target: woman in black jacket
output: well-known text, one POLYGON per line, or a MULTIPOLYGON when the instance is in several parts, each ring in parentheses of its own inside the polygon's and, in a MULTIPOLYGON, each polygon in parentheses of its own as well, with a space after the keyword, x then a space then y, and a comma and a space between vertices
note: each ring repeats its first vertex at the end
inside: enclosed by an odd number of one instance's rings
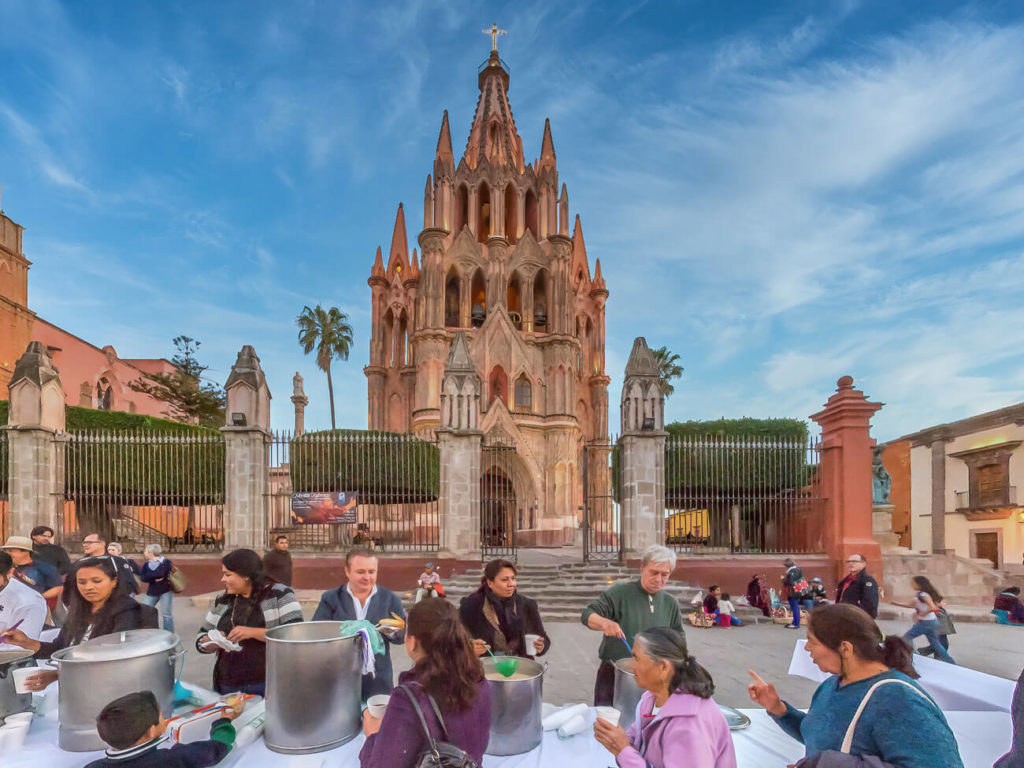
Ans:
POLYGON ((517 567, 510 561, 498 559, 488 563, 485 567, 480 589, 462 599, 458 615, 473 639, 474 651, 481 656, 487 653, 489 647, 493 653, 532 658, 546 653, 550 646, 550 640, 545 631, 539 613, 536 602, 517 593, 517 567), (529 633, 540 637, 528 648, 525 637, 529 633))
MULTIPOLYGON (((5 641, 34 652, 36 659, 48 659, 54 652, 101 636, 134 629, 157 628, 157 611, 153 608, 142 605, 118 589, 118 572, 110 556, 84 558, 76 563, 65 585, 65 592, 68 596, 68 614, 66 622, 53 642, 42 642, 29 638, 19 630, 9 631, 5 637, 5 641)), ((46 669, 26 678, 25 684, 30 690, 39 691, 59 678, 55 670, 46 669)))

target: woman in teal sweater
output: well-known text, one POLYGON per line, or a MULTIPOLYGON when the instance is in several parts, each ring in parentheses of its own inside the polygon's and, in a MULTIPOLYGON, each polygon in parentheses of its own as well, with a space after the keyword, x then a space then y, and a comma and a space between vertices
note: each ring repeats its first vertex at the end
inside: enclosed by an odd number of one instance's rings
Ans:
POLYGON ((864 764, 857 757, 874 757, 895 768, 963 768, 955 738, 937 704, 917 685, 910 647, 901 637, 884 637, 869 614, 847 603, 817 607, 809 616, 807 649, 818 668, 834 675, 822 683, 814 693, 810 707, 805 714, 781 700, 773 686, 751 671, 754 681, 748 688, 751 699, 765 708, 785 732, 805 745, 807 758, 800 765, 832 764, 852 767, 864 764))

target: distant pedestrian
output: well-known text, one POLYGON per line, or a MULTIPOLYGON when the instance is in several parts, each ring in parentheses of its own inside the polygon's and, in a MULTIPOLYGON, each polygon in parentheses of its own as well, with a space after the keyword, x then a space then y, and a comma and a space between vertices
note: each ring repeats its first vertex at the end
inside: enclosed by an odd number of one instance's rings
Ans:
POLYGON ((916 591, 914 625, 903 636, 912 646, 914 638, 922 635, 926 637, 936 658, 947 663, 956 664, 943 646, 939 633, 939 616, 942 596, 925 576, 914 576, 912 582, 916 591))
POLYGON ((836 590, 836 602, 856 605, 865 611, 873 618, 877 618, 879 596, 878 581, 867 573, 866 568, 867 562, 865 556, 858 554, 851 554, 846 561, 848 573, 839 583, 836 590))
POLYGON ((263 558, 263 565, 266 575, 275 582, 288 586, 292 586, 293 576, 293 564, 291 555, 289 551, 289 541, 287 535, 280 534, 275 537, 274 548, 266 553, 263 558))
POLYGON ((82 547, 86 558, 110 556, 117 570, 118 585, 123 594, 133 596, 139 592, 139 586, 136 581, 134 573, 124 556, 112 555, 108 552, 108 541, 104 535, 97 533, 89 533, 83 538, 82 547))
POLYGON ((792 622, 785 628, 796 629, 800 627, 801 617, 801 605, 804 591, 809 587, 801 571, 792 558, 785 558, 784 563, 786 570, 782 577, 783 589, 783 596, 788 602, 792 615, 792 622))
POLYGON ((48 526, 42 525, 32 529, 30 534, 34 547, 34 559, 43 561, 52 565, 57 569, 61 576, 65 576, 71 568, 71 560, 66 550, 61 546, 53 543, 54 530, 48 526))
POLYGON ((1024 607, 1020 600, 1020 588, 1016 586, 1009 586, 995 596, 993 610, 1001 610, 1007 612, 1007 617, 1010 622, 1019 624, 1024 623, 1024 607))
POLYGON ((771 617, 771 602, 769 596, 769 589, 765 574, 754 574, 752 580, 748 583, 747 590, 747 600, 750 605, 762 611, 763 615, 767 617, 771 617))
POLYGON ((173 609, 173 591, 170 580, 173 565, 170 560, 162 556, 162 548, 157 544, 148 544, 144 550, 146 561, 140 570, 140 578, 147 586, 147 593, 140 597, 141 602, 152 607, 157 607, 161 615, 162 628, 167 631, 174 632, 173 609))

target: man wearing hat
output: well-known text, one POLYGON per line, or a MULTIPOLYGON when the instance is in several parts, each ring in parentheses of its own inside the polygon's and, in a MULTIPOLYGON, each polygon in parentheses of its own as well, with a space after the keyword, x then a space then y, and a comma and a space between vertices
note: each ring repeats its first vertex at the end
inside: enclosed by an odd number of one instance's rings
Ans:
POLYGON ((48 526, 41 525, 33 528, 30 534, 34 547, 34 559, 48 563, 56 568, 62 577, 66 575, 70 569, 71 563, 68 553, 62 546, 53 543, 54 530, 48 526))
POLYGON ((63 589, 63 583, 60 575, 55 567, 44 561, 33 559, 34 546, 30 537, 10 536, 0 550, 8 551, 14 564, 14 573, 21 582, 31 587, 41 594, 48 602, 52 610, 63 589))
POLYGON ((425 570, 419 577, 415 601, 417 603, 426 597, 431 597, 435 596, 444 597, 444 592, 441 587, 439 574, 435 572, 433 563, 426 563, 425 570))

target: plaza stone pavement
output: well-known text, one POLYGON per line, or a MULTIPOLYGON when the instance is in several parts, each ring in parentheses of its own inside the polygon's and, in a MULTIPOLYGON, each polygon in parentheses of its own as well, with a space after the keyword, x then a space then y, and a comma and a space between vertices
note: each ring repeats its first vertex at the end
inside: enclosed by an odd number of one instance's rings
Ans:
MULTIPOLYGON (((717 702, 739 708, 753 707, 746 692, 749 679, 747 670, 753 668, 765 679, 775 683, 781 696, 798 708, 808 707, 816 685, 813 681, 789 676, 787 672, 796 639, 806 637, 806 630, 789 630, 774 624, 760 624, 728 629, 697 629, 687 626, 686 631, 690 652, 710 671, 715 681, 717 702)), ((591 704, 600 634, 587 629, 579 623, 549 623, 546 628, 552 640, 551 650, 541 660, 549 663, 544 682, 544 700, 554 704, 583 701, 591 704)), ((950 652, 959 664, 1015 681, 1024 667, 1024 630, 992 624, 962 623, 957 625, 958 634, 951 637, 950 652)), ((176 630, 188 650, 183 679, 209 688, 211 681, 214 656, 194 652, 194 637, 204 614, 203 610, 193 606, 188 598, 175 598, 174 606, 176 630)), ((391 646, 396 674, 409 668, 410 662, 403 646, 391 646)), ((879 624, 885 633, 902 634, 910 625, 905 621, 883 621, 879 624)), ((307 620, 311 618, 312 607, 304 610, 307 620)))

